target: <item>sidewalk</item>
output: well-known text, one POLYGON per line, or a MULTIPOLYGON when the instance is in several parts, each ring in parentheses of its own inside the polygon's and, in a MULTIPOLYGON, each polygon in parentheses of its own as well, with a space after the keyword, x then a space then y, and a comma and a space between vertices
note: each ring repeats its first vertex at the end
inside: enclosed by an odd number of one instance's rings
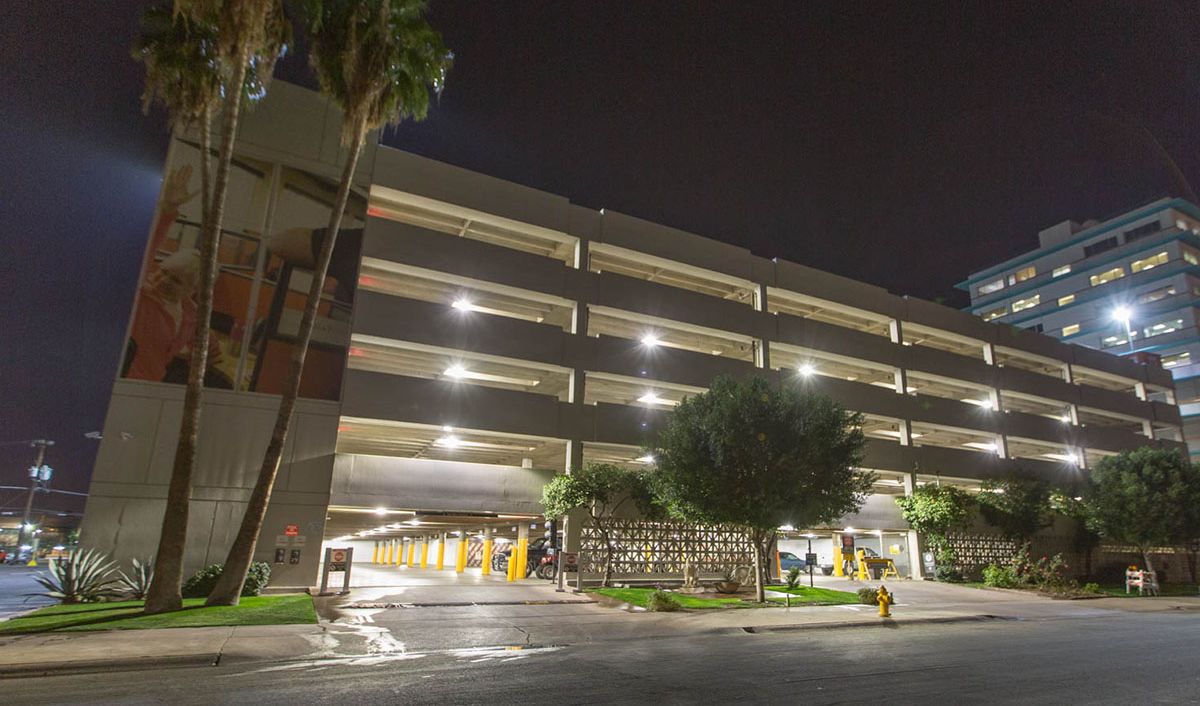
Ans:
MULTIPOLYGON (((546 582, 519 582, 497 587, 480 603, 477 581, 463 581, 456 588, 444 585, 435 595, 421 586, 358 588, 350 596, 316 601, 323 619, 319 625, 252 626, 42 634, 0 637, 0 676, 126 670, 174 666, 201 666, 308 661, 350 661, 402 659, 417 653, 505 646, 561 646, 611 640, 642 640, 673 636, 886 626, 896 628, 951 622, 1014 619, 1033 621, 1096 617, 1124 612, 1200 610, 1200 599, 1111 599, 1068 601, 927 582, 888 582, 898 599, 891 619, 880 619, 874 606, 857 605, 757 608, 668 613, 632 612, 599 605, 576 593, 556 593, 546 582), (437 597, 436 606, 413 598, 437 597)), ((861 585, 843 579, 817 580, 818 585, 852 591, 861 585)))

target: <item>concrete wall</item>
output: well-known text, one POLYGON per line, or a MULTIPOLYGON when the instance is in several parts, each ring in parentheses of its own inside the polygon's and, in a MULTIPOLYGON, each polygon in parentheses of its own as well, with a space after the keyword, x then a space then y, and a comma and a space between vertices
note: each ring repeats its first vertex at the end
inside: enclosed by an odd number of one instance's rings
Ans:
MULTIPOLYGON (((81 545, 109 552, 119 561, 155 556, 182 411, 183 387, 168 384, 121 380, 115 383, 81 529, 81 545)), ((185 577, 208 563, 222 562, 241 520, 249 493, 255 481, 277 412, 277 396, 211 390, 206 392, 189 521, 189 538, 185 554, 185 577)), ((304 543, 289 538, 282 546, 300 550, 300 564, 272 564, 273 586, 309 586, 315 579, 329 498, 339 407, 337 403, 303 400, 298 404, 255 558, 272 563, 278 535, 284 535, 286 525, 297 524, 304 543)))

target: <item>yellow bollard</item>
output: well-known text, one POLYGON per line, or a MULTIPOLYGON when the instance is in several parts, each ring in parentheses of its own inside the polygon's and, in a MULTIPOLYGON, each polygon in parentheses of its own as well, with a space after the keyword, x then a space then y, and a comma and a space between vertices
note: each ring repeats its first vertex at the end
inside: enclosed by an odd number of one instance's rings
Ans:
POLYGON ((520 579, 525 579, 527 574, 528 538, 521 538, 519 544, 519 562, 517 566, 517 577, 520 579))
POLYGON ((833 548, 834 566, 834 577, 845 577, 844 566, 844 558, 843 553, 840 547, 836 546, 833 548))
POLYGON ((459 537, 457 556, 456 569, 456 573, 462 573, 465 571, 467 558, 467 537, 465 532, 459 537))
POLYGON ((783 581, 783 575, 780 552, 779 552, 778 547, 775 553, 777 573, 777 578, 779 581, 783 581))
POLYGON ((879 607, 879 615, 882 619, 891 617, 890 606, 894 599, 887 591, 885 586, 881 585, 877 592, 877 600, 879 607))
POLYGON ((510 545, 509 559, 507 566, 507 581, 511 582, 515 581, 516 575, 516 566, 518 547, 516 543, 510 545))
POLYGON ((856 572, 858 580, 865 581, 869 578, 867 571, 865 559, 865 554, 864 550, 860 549, 856 551, 856 572))
POLYGON ((372 562, 372 564, 378 564, 380 546, 378 540, 374 544, 372 562))
POLYGON ((414 565, 415 552, 416 546, 415 539, 409 542, 407 557, 407 567, 411 569, 414 565))
POLYGON ((428 544, 426 538, 422 537, 421 543, 420 564, 420 569, 426 569, 428 561, 428 544))
POLYGON ((386 548, 384 554, 384 564, 389 566, 392 562, 394 543, 391 539, 386 544, 386 548))
POLYGON ((397 567, 401 566, 403 564, 405 547, 405 540, 401 539, 397 541, 397 545, 393 565, 397 567))
POLYGON ((444 569, 444 562, 445 546, 446 540, 445 535, 439 536, 436 563, 436 570, 440 571, 444 569))
POLYGON ((484 540, 481 561, 481 571, 483 576, 489 576, 493 544, 493 540, 489 537, 484 540))

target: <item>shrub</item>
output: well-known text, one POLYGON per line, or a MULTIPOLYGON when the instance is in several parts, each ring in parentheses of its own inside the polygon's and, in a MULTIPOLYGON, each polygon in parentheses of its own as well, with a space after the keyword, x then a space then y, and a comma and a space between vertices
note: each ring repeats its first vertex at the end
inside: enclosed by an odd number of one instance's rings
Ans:
POLYGON ((862 587, 857 590, 858 599, 861 604, 870 605, 878 605, 878 589, 874 587, 862 587))
POLYGON ((129 575, 122 571, 118 571, 119 581, 118 579, 119 590, 130 598, 136 600, 143 600, 146 596, 153 578, 153 569, 152 560, 148 559, 144 561, 134 558, 132 562, 132 569, 129 575))
POLYGON ((1009 565, 1001 566, 993 564, 984 568, 982 573, 984 584, 990 587, 1005 588, 1017 588, 1022 584, 1022 580, 1017 574, 1011 562, 1009 565))
POLYGON ((681 609, 681 605, 670 592, 662 590, 655 590, 650 596, 647 602, 647 610, 655 612, 673 612, 681 609))
POLYGON ((1099 584, 1092 582, 1090 582, 1083 585, 1081 589, 1083 593, 1094 594, 1099 595, 1103 594, 1099 584))
POLYGON ((34 579, 47 590, 43 595, 58 599, 65 604, 70 604, 94 602, 118 594, 115 588, 117 580, 111 576, 116 565, 103 553, 93 549, 84 550, 76 548, 64 557, 51 560, 48 565, 49 575, 37 574, 34 579))
MULTIPOLYGON (((222 573, 223 569, 223 564, 211 564, 199 570, 186 581, 182 588, 182 594, 184 598, 199 598, 208 597, 222 573)), ((250 566, 241 596, 257 596, 268 584, 271 572, 270 565, 264 562, 255 562, 250 566)))
POLYGON ((799 584, 801 572, 800 567, 796 566, 792 566, 788 571, 785 577, 786 585, 789 589, 795 589, 799 584))

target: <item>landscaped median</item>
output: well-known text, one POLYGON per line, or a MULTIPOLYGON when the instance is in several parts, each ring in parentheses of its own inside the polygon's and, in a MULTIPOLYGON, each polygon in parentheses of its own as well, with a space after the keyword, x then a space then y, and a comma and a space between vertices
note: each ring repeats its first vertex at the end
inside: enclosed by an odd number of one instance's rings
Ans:
POLYGON ((142 614, 143 601, 124 601, 53 605, 0 622, 0 634, 177 628, 295 624, 316 624, 318 619, 309 594, 280 594, 242 597, 238 606, 204 606, 204 598, 185 599, 183 610, 150 615, 142 614))
POLYGON ((822 588, 767 586, 766 590, 790 594, 790 598, 786 596, 768 596, 768 603, 757 603, 749 596, 744 597, 717 593, 696 594, 664 591, 654 588, 600 588, 587 590, 590 594, 601 596, 636 607, 663 610, 662 605, 666 602, 673 602, 675 606, 665 610, 678 609, 696 610, 777 607, 788 602, 793 606, 807 605, 812 606, 858 604, 860 598, 854 593, 822 588))

